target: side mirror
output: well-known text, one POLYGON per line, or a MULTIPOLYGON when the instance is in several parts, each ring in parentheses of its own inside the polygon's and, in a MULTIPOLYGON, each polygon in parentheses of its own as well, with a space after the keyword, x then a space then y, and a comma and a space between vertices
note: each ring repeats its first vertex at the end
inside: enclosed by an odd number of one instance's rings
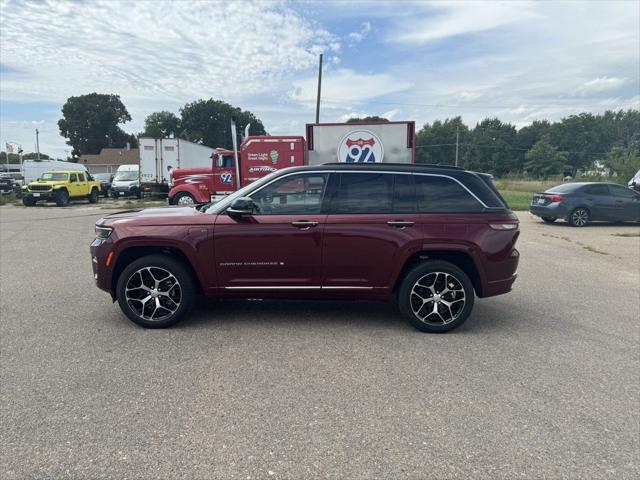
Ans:
POLYGON ((236 199, 235 199, 227 210, 227 213, 232 216, 243 216, 252 215, 254 211, 254 204, 252 199, 248 197, 241 197, 236 199))

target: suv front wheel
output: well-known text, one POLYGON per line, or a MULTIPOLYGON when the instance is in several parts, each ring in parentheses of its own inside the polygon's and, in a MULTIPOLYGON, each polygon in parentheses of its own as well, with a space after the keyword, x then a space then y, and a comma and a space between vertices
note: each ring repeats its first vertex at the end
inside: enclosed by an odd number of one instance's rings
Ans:
POLYGON ((116 287, 116 294, 119 305, 128 318, 139 325, 148 328, 163 328, 171 326, 178 322, 192 307, 194 300, 194 291, 195 287, 191 274, 180 261, 165 255, 149 255, 134 261, 123 270, 118 279, 116 287))
POLYGON ((419 330, 432 333, 441 333, 449 331, 462 325, 471 313, 474 302, 474 292, 472 284, 468 276, 454 264, 439 260, 430 260, 416 266, 406 275, 400 286, 398 297, 399 309, 413 326, 419 330))

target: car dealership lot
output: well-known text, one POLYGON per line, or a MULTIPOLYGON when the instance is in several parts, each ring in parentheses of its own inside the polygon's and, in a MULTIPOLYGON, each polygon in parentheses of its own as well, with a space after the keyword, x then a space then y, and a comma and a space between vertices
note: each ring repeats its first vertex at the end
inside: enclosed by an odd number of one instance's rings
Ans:
POLYGON ((203 301, 189 318, 170 330, 144 330, 129 322, 106 294, 94 288, 88 249, 95 220, 109 212, 98 206, 81 205, 73 208, 0 206, 0 325, 1 411, 0 475, 4 478, 44 477, 95 478, 272 478, 527 477, 631 477, 640 474, 640 325, 640 237, 634 237, 640 227, 625 225, 591 225, 578 230, 561 223, 546 226, 526 212, 518 212, 522 222, 520 275, 512 294, 478 301, 470 319, 460 329, 445 335, 420 334, 402 319, 393 305, 359 302, 203 301))

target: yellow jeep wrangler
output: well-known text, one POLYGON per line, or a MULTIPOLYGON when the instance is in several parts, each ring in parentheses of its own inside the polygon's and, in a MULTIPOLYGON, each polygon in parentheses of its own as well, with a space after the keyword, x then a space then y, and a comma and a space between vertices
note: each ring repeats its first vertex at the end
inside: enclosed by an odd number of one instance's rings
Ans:
POLYGON ((39 201, 55 201, 57 206, 66 206, 70 199, 74 199, 87 198, 90 203, 96 203, 99 197, 99 193, 101 186, 100 182, 93 179, 87 172, 79 171, 50 171, 42 174, 39 179, 23 187, 23 204, 26 206, 33 206, 39 201))

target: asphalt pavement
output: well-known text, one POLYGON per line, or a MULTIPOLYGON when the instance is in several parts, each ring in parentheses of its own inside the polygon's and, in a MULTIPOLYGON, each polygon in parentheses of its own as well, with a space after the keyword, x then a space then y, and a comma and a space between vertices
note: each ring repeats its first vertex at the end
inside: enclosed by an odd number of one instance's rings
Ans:
POLYGON ((546 225, 522 211, 519 278, 511 294, 477 301, 473 315, 462 328, 445 335, 422 334, 405 323, 393 305, 364 302, 238 301, 201 301, 188 320, 169 330, 145 330, 128 321, 107 294, 94 288, 88 249, 95 220, 109 212, 91 205, 65 208, 0 206, 0 478, 44 478, 217 478, 226 479, 291 478, 637 478, 640 474, 640 243, 639 226, 595 225, 576 230, 564 224, 546 225))

